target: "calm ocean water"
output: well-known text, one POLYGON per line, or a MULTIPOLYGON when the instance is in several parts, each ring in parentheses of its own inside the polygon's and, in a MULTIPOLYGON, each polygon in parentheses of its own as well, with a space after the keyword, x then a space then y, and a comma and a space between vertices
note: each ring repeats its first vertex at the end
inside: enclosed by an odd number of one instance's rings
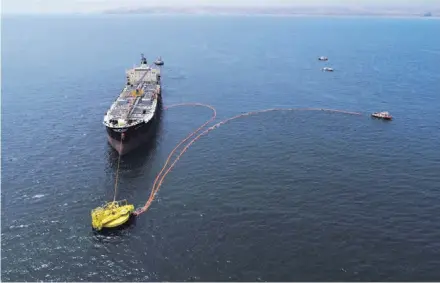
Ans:
MULTIPOLYGON (((438 20, 413 19, 174 16, 62 16, 50 17, 4 18, 2 33, 2 111, 1 281, 138 281, 207 281, 376 280, 429 281, 440 280, 440 115, 440 41, 438 20), (341 109, 362 112, 362 116, 313 112, 267 113, 231 122, 198 140, 168 176, 150 210, 125 230, 102 235, 92 233, 89 210, 112 198, 117 156, 107 143, 103 115, 124 84, 124 70, 138 62, 141 52, 151 61, 161 54, 165 61, 163 73, 163 102, 165 106, 182 102, 202 102, 215 106, 220 120, 247 111, 278 107, 312 107, 341 109), (368 114, 381 110, 390 111, 396 119, 391 122, 372 120, 368 114), (335 73, 321 73, 322 66, 334 66, 335 73), (322 54, 331 60, 324 63, 317 60, 322 54)), ((163 111, 160 122, 151 143, 122 159, 118 199, 128 200, 139 207, 147 200, 154 179, 172 148, 184 137, 210 117, 209 109, 183 107, 163 111)))

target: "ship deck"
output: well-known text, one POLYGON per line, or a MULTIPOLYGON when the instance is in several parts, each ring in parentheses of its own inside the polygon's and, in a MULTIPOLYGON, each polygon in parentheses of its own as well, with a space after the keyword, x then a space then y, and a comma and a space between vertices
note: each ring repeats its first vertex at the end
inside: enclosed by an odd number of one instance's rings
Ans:
POLYGON ((151 70, 134 70, 142 77, 138 84, 131 86, 126 86, 111 107, 107 114, 109 120, 129 120, 128 124, 131 124, 130 120, 135 120, 133 121, 141 120, 146 116, 152 114, 155 110, 156 105, 154 101, 154 96, 157 95, 157 88, 160 84, 157 80, 156 73, 151 70), (137 90, 144 92, 139 95, 132 95, 137 90))

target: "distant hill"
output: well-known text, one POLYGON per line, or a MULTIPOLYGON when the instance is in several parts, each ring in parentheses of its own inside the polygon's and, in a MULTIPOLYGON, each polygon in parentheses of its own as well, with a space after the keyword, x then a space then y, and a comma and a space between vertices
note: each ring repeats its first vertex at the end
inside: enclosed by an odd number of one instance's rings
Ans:
POLYGON ((107 14, 236 14, 259 15, 324 15, 347 16, 374 16, 419 17, 436 17, 440 16, 440 7, 432 11, 428 12, 422 7, 418 8, 410 7, 399 8, 393 7, 351 7, 291 7, 287 6, 283 7, 236 7, 204 6, 202 7, 153 7, 131 8, 123 8, 104 11, 107 14))

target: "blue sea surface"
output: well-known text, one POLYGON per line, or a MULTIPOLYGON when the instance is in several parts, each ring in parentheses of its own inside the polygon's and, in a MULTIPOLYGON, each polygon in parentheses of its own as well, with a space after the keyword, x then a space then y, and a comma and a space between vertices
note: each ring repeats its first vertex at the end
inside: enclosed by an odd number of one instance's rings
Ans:
MULTIPOLYGON (((80 15, 60 16, 3 17, 2 22, 2 85, 1 281, 426 281, 440 281, 440 73, 440 21, 429 19, 213 16, 80 15), (126 70, 139 62, 141 52, 152 62, 158 55, 163 57, 163 106, 187 102, 207 103, 215 107, 218 114, 217 121, 242 113, 272 108, 327 108, 358 112, 362 115, 301 111, 268 112, 231 121, 201 138, 185 153, 165 180, 152 206, 126 229, 98 235, 91 230, 91 209, 112 199, 118 155, 107 143, 103 116, 124 85, 126 70), (390 122, 372 119, 369 114, 376 111, 389 111, 395 118, 390 122), (334 73, 321 72, 324 66, 334 67, 334 73), (318 62, 318 56, 329 56, 329 62, 318 62)), ((186 106, 164 110, 150 143, 121 158, 118 197, 140 207, 147 201, 155 178, 170 152, 179 141, 210 118, 210 109, 186 106)))

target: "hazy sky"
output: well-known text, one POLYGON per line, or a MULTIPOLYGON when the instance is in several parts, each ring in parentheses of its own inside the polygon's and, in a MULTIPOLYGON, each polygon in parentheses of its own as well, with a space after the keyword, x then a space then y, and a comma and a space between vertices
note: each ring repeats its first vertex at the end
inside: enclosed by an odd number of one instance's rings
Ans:
POLYGON ((6 14, 25 13, 46 13, 91 12, 117 8, 122 7, 132 8, 149 6, 198 6, 202 5, 207 6, 217 5, 226 6, 277 6, 281 5, 298 6, 314 6, 318 5, 329 6, 351 6, 355 5, 394 6, 409 6, 413 5, 430 7, 431 6, 440 7, 440 0, 1 0, 2 4, 2 13, 6 14))

